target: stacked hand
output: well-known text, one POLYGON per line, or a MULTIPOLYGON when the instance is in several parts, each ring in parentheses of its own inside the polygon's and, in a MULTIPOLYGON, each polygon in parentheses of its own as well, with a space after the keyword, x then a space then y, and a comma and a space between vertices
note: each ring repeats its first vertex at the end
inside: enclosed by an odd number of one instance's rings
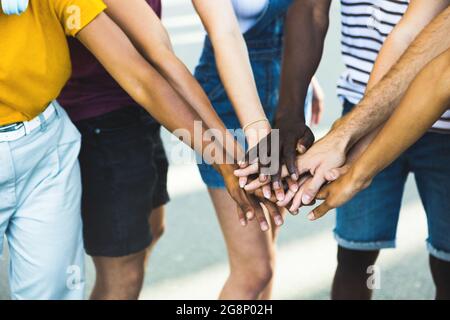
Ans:
MULTIPOLYGON (((294 162, 296 172, 300 176, 296 181, 297 188, 288 188, 286 192, 283 192, 283 197, 275 196, 264 197, 276 203, 279 208, 283 207, 293 214, 296 214, 301 206, 310 205, 314 205, 315 200, 326 200, 323 204, 311 212, 309 219, 314 220, 322 216, 331 209, 343 204, 364 187, 365 183, 360 182, 352 170, 345 174, 348 170, 349 166, 345 164, 346 158, 345 149, 333 135, 331 133, 317 142, 308 150, 304 154, 296 153, 294 162)), ((248 193, 254 193, 260 196, 265 194, 263 188, 270 187, 270 183, 269 178, 262 182, 260 178, 249 179, 243 188, 248 193)), ((240 178, 244 177, 248 178, 262 173, 258 161, 251 164, 247 163, 239 169, 234 171, 235 175, 240 178)), ((284 164, 280 169, 279 173, 280 179, 286 181, 286 185, 290 184, 288 181, 293 179, 290 171, 284 164)), ((272 187, 273 191, 276 195, 277 191, 272 187)))
MULTIPOLYGON (((323 216, 330 210, 340 206, 351 199, 354 195, 369 185, 370 181, 361 171, 350 167, 350 156, 347 157, 347 143, 333 128, 325 137, 314 143, 314 135, 303 119, 294 117, 290 114, 278 112, 275 126, 277 130, 267 130, 266 134, 247 135, 250 150, 238 167, 234 166, 222 172, 229 192, 240 208, 238 212, 241 224, 246 225, 249 220, 257 219, 263 231, 269 230, 269 224, 265 216, 270 216, 278 227, 283 224, 282 209, 286 208, 291 214, 297 214, 300 207, 314 205, 317 200, 325 200, 319 206, 310 212, 308 216, 309 220, 315 220, 323 216)), ((323 108, 323 102, 316 97, 315 108, 313 108, 312 123, 317 123, 323 108)), ((335 127, 340 124, 337 120, 335 127)))
MULTIPOLYGON (((266 231, 270 229, 270 223, 268 222, 266 217, 270 217, 273 222, 278 226, 280 226, 284 223, 280 208, 272 201, 261 196, 258 197, 259 192, 247 192, 242 188, 248 181, 247 177, 243 177, 239 178, 234 175, 234 171, 239 167, 236 165, 221 165, 219 170, 224 179, 228 192, 238 205, 236 209, 239 220, 242 226, 246 226, 249 221, 256 219, 258 222, 262 231, 266 231)), ((248 129, 246 133, 248 143, 250 148, 254 147, 270 134, 270 125, 266 122, 260 122, 248 129)))
POLYGON ((239 178, 240 186, 246 193, 258 198, 262 201, 274 203, 280 209, 285 208, 293 214, 297 214, 300 207, 314 205, 317 200, 325 200, 322 204, 313 210, 307 217, 311 220, 318 219, 332 209, 342 205, 349 200, 358 192, 370 184, 369 179, 363 179, 364 174, 353 168, 347 163, 346 142, 333 130, 323 138, 314 144, 314 137, 311 131, 302 120, 289 115, 277 114, 276 125, 279 136, 277 137, 275 129, 246 154, 245 161, 240 164, 240 168, 234 171, 235 176, 239 178), (274 143, 275 138, 279 139, 279 144, 274 143))

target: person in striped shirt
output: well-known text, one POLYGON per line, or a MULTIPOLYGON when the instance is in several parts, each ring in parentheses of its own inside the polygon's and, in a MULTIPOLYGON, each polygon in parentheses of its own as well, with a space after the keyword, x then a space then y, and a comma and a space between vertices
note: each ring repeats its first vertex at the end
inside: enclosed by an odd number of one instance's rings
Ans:
MULTIPOLYGON (((350 163, 358 157, 374 137, 378 129, 391 115, 415 77, 425 65, 449 48, 450 42, 448 35, 450 10, 448 0, 438 0, 431 2, 418 0, 404 1, 385 0, 379 1, 360 1, 342 0, 342 49, 346 70, 338 83, 338 93, 343 101, 345 116, 336 122, 330 132, 296 160, 297 174, 313 173, 295 195, 287 193, 285 199, 278 205, 288 205, 290 212, 298 210, 299 206, 311 204, 323 184, 336 178, 334 169, 350 163)), ((338 254, 338 266, 334 280, 332 292, 332 299, 370 299, 372 292, 367 286, 367 267, 375 263, 380 249, 394 247, 397 223, 405 181, 409 172, 413 172, 426 210, 429 226, 428 245, 431 269, 437 289, 436 298, 450 298, 449 280, 450 266, 450 240, 448 236, 450 225, 448 193, 450 194, 450 140, 445 133, 449 133, 442 120, 435 124, 433 129, 441 132, 428 132, 392 164, 375 177, 370 187, 360 193, 351 201, 338 209, 335 233, 339 245, 338 254)), ((311 78, 319 63, 328 26, 328 14, 331 1, 297 0, 288 16, 286 38, 298 58, 290 60, 290 86, 294 88, 304 86, 311 78)), ((294 106, 302 91, 293 89, 288 106, 294 106)), ((255 166, 235 172, 239 176, 255 172, 255 166)), ((250 190, 258 187, 262 184, 251 182, 245 189, 250 190)), ((296 132, 297 128, 281 127, 280 131, 296 132)), ((311 211, 309 218, 314 221, 316 211, 311 211)))

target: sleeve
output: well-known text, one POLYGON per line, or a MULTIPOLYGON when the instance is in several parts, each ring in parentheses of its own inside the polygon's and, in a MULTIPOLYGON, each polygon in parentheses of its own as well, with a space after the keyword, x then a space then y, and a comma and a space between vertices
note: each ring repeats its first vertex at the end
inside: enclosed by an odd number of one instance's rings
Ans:
POLYGON ((101 13, 106 9, 105 3, 101 0, 50 0, 59 19, 65 31, 66 35, 74 37, 85 27, 97 17, 101 13))

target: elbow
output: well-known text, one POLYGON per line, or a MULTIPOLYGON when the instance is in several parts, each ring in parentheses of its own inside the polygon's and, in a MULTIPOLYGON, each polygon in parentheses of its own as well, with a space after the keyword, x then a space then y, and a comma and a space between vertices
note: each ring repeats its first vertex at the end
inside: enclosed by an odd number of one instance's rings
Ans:
POLYGON ((312 26, 313 27, 320 32, 325 33, 327 32, 329 25, 329 13, 330 1, 304 0, 297 0, 291 7, 288 12, 288 15, 295 14, 297 12, 302 15, 302 18, 309 19, 312 26))
POLYGON ((328 12, 324 12, 323 10, 318 10, 317 8, 313 10, 312 9, 311 15, 312 13, 313 25, 323 34, 324 34, 328 31, 329 25, 329 17, 328 12))
POLYGON ((142 106, 146 109, 153 104, 154 99, 153 90, 152 88, 155 81, 154 77, 152 75, 154 70, 152 70, 148 65, 144 65, 139 68, 137 68, 130 73, 128 79, 126 79, 124 88, 127 92, 138 104, 142 106))

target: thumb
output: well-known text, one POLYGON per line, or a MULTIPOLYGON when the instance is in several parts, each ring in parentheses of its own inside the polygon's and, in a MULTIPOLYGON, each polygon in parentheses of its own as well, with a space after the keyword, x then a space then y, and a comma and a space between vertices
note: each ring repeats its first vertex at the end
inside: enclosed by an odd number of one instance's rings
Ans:
POLYGON ((316 173, 310 181, 309 181, 305 187, 305 189, 304 193, 302 197, 302 203, 306 205, 312 202, 316 195, 319 190, 326 181, 323 175, 319 173, 316 173))
POLYGON ((326 171, 325 178, 328 181, 334 181, 336 180, 347 173, 349 171, 350 167, 349 165, 344 165, 343 167, 339 168, 332 169, 327 172, 326 171))
POLYGON ((329 193, 330 184, 327 184, 320 189, 315 198, 318 200, 324 200, 328 197, 329 193))

